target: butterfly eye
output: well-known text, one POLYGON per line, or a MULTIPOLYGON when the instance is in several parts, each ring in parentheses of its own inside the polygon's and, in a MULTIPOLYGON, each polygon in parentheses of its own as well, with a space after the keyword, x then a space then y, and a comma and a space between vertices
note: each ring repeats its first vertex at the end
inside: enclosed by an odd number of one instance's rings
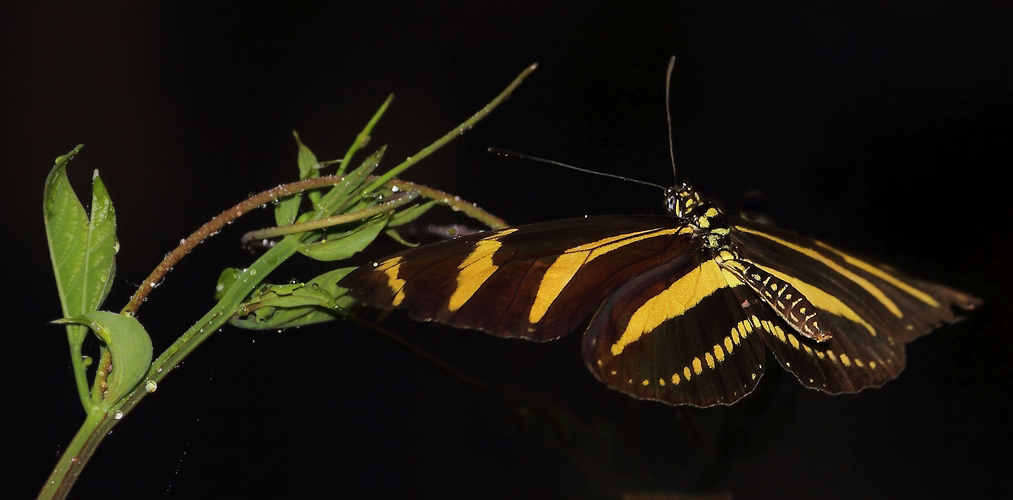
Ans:
POLYGON ((693 188, 686 184, 676 187, 670 187, 665 190, 665 209, 671 215, 678 217, 686 217, 698 207, 701 203, 699 194, 693 188))
POLYGON ((664 206, 667 213, 671 215, 680 215, 681 209, 679 202, 679 197, 674 188, 670 188, 665 189, 664 206))

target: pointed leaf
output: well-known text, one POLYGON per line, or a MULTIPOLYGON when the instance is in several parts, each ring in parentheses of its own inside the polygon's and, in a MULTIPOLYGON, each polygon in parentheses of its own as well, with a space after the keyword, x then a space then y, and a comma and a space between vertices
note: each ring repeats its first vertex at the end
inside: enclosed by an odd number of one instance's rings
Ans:
MULTIPOLYGON (((49 246, 59 293, 65 316, 75 316, 98 309, 108 294, 112 283, 115 270, 115 254, 118 248, 115 233, 115 212, 107 191, 96 171, 93 177, 92 207, 90 220, 69 182, 66 172, 67 163, 82 147, 78 146, 70 154, 58 158, 54 167, 47 178, 44 196, 44 218, 49 246)), ((75 341, 83 341, 85 330, 77 328, 70 328, 71 336, 75 341)))
POLYGON ((239 279, 240 272, 237 268, 225 268, 221 274, 216 285, 214 296, 215 301, 221 300, 230 287, 239 279))
POLYGON ((314 205, 320 216, 326 217, 337 213, 358 200, 362 186, 368 178, 376 169, 386 150, 385 145, 364 160, 360 166, 346 175, 343 182, 335 186, 322 197, 319 203, 314 205))
POLYGON ((84 314, 55 321, 60 324, 75 324, 87 326, 104 342, 111 355, 111 370, 106 379, 107 389, 103 399, 108 405, 116 402, 131 390, 143 379, 152 360, 152 344, 150 338, 141 324, 133 317, 106 311, 92 311, 84 314))
POLYGON ((396 230, 392 229, 388 229, 384 231, 386 235, 395 241, 407 247, 413 248, 419 246, 419 243, 410 242, 404 239, 396 230))
POLYGON ((385 227, 389 217, 377 217, 348 232, 337 234, 329 234, 326 240, 304 246, 299 251, 309 257, 323 261, 334 261, 348 258, 362 250, 372 242, 385 227))
MULTIPOLYGON (((316 157, 309 148, 302 143, 300 138, 294 130, 293 135, 297 141, 298 149, 297 162, 300 174, 298 179, 302 180, 319 177, 318 162, 316 157)), ((302 198, 302 194, 296 194, 283 199, 275 206, 275 217, 277 225, 285 225, 292 224, 295 220, 298 214, 302 198)), ((309 194, 311 202, 315 205, 319 202, 320 193, 312 190, 309 194)))

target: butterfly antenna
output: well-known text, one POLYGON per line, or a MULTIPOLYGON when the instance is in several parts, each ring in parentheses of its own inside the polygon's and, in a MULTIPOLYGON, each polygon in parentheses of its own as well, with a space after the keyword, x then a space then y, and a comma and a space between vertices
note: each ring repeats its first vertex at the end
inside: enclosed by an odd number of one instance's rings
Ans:
POLYGON ((663 186, 650 182, 609 173, 601 172, 574 166, 568 164, 511 151, 493 147, 489 147, 488 151, 495 154, 507 157, 512 157, 546 163, 586 173, 598 175, 635 183, 651 186, 664 190, 667 189, 663 186))
POLYGON ((674 55, 670 59, 666 73, 665 94, 665 105, 667 122, 669 135, 668 138, 670 154, 670 157, 673 169, 673 175, 676 183, 678 180, 674 155, 673 136, 673 129, 671 115, 670 101, 671 79, 676 59, 674 55))

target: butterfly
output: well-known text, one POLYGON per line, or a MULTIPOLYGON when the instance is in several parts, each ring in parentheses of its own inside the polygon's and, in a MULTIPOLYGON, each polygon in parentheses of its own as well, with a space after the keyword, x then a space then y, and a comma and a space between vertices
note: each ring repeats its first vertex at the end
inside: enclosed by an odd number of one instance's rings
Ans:
POLYGON ((830 245, 773 226, 730 215, 685 183, 665 189, 666 215, 608 215, 551 221, 473 234, 410 249, 357 269, 338 282, 352 297, 370 306, 407 309, 411 318, 482 331, 501 337, 548 341, 562 337, 590 319, 581 343, 583 359, 592 374, 607 386, 637 398, 698 407, 732 404, 754 389, 765 370, 766 350, 805 386, 836 395, 880 386, 898 376, 905 364, 905 344, 981 305, 980 299, 948 287, 911 277, 884 265, 865 260, 830 245))

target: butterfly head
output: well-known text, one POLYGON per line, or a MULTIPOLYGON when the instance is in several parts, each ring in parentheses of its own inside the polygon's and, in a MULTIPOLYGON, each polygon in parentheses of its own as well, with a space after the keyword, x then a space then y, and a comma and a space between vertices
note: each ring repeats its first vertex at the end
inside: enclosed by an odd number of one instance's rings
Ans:
POLYGON ((673 186, 665 189, 665 208, 668 214, 678 217, 683 218, 691 216, 700 206, 702 202, 699 194, 690 186, 686 182, 679 186, 673 186))

